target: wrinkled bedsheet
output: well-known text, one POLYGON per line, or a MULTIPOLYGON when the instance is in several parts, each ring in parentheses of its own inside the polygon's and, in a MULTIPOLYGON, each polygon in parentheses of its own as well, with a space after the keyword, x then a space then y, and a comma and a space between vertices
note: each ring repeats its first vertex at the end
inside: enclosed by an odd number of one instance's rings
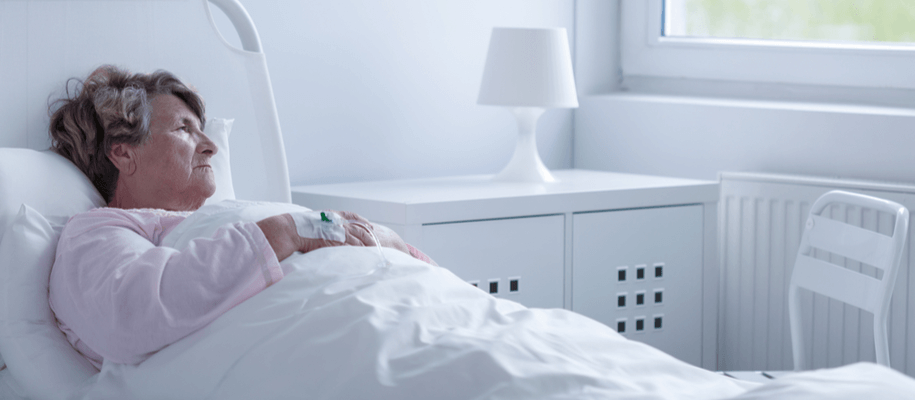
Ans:
MULTIPOLYGON (((678 399, 779 398, 787 392, 725 377, 687 364, 649 346, 623 338, 608 327, 573 312, 559 309, 530 309, 510 301, 495 298, 461 280, 445 268, 432 266, 393 249, 384 250, 391 264, 383 265, 375 248, 334 247, 294 255, 283 262, 286 278, 232 309, 206 327, 169 346, 138 365, 104 364, 100 371, 73 399, 550 399, 678 399)), ((259 210, 241 207, 210 210, 202 218, 188 218, 188 226, 171 234, 190 236, 208 231, 200 225, 217 225, 237 214, 252 219, 277 211, 276 206, 260 206, 259 210)), ((814 373, 814 387, 829 387, 822 379, 814 373)), ((899 374, 901 381, 907 383, 912 380, 899 374)))

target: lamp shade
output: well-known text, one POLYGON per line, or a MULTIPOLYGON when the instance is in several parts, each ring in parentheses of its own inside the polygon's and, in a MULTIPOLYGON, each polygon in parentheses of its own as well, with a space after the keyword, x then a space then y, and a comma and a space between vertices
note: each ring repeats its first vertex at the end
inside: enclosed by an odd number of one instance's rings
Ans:
POLYGON ((492 32, 478 100, 478 104, 520 107, 573 108, 578 106, 567 34, 565 28, 511 28, 495 27, 492 32))

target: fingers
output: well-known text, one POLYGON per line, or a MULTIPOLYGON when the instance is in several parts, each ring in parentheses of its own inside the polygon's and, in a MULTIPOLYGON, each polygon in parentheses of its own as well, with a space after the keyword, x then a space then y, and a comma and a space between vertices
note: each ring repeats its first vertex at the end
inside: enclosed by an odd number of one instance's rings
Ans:
POLYGON ((371 232, 375 227, 375 225, 371 224, 367 219, 353 212, 346 211, 326 210, 336 213, 345 219, 359 222, 362 224, 350 223, 345 223, 347 238, 346 244, 358 246, 374 246, 376 245, 371 232))
POLYGON ((346 244, 353 246, 362 246, 363 242, 358 234, 358 230, 357 232, 351 224, 346 224, 345 228, 346 230, 346 244))
POLYGON ((355 213, 347 211, 328 210, 336 213, 340 215, 345 219, 350 220, 354 220, 371 226, 369 221, 363 217, 355 213))
POLYGON ((352 238, 358 242, 357 246, 375 246, 375 242, 369 229, 371 228, 360 224, 348 223, 346 225, 347 235, 347 239, 352 238))

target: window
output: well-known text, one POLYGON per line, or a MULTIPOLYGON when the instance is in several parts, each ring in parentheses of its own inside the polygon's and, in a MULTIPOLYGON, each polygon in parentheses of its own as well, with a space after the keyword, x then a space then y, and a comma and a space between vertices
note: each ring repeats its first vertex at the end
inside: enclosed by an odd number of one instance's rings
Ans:
POLYGON ((883 90, 915 90, 915 42, 915 2, 881 0, 861 1, 841 0, 621 0, 621 60, 624 86, 641 84, 654 79, 674 81, 686 78, 702 81, 757 83, 780 85, 812 85, 830 88, 857 88, 883 90), (851 12, 855 6, 869 7, 851 12))

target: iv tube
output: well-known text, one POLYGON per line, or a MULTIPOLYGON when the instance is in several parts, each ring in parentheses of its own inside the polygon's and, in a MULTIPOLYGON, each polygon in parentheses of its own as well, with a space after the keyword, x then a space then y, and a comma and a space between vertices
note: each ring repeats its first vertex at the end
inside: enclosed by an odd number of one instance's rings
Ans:
MULTIPOLYGON (((383 253, 382 248, 379 241, 375 235, 372 229, 371 229, 363 223, 359 221, 353 220, 345 220, 346 222, 351 223, 358 225, 367 230, 372 237, 374 241, 380 257, 381 257, 383 267, 384 266, 390 266, 391 264, 383 253)), ((323 218, 323 212, 322 215, 323 218)))

